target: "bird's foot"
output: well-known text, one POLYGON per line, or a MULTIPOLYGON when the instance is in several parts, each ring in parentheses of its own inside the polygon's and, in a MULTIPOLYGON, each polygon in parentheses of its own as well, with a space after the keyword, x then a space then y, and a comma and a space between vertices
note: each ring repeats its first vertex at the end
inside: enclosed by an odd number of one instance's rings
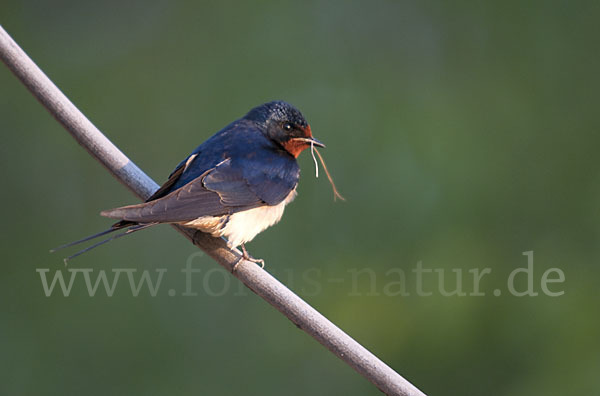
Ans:
POLYGON ((262 259, 258 259, 254 258, 251 256, 250 255, 246 249, 244 244, 241 245, 243 253, 243 257, 242 258, 255 263, 258 264, 260 264, 261 268, 264 268, 265 261, 262 259))
POLYGON ((243 254, 233 267, 232 272, 236 271, 238 265, 244 260, 250 261, 254 263, 259 264, 263 269, 266 262, 262 259, 258 259, 254 258, 250 255, 246 249, 244 244, 241 245, 241 246, 243 254))

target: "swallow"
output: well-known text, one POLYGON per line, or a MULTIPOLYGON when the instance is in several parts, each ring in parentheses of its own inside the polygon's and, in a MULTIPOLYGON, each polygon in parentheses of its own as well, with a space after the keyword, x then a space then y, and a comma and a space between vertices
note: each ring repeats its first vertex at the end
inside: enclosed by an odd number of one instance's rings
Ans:
POLYGON ((179 163, 166 182, 150 197, 143 203, 102 211, 101 215, 118 221, 107 230, 80 240, 61 246, 53 251, 81 243, 120 230, 125 231, 95 244, 65 259, 65 261, 107 242, 157 224, 177 224, 202 231, 216 237, 225 237, 230 248, 241 246, 245 258, 257 262, 263 261, 251 258, 244 245, 269 227, 279 222, 287 205, 295 199, 300 173, 300 169, 296 159, 306 148, 325 147, 323 143, 313 137, 310 126, 297 108, 283 101, 273 101, 253 108, 246 115, 223 128, 195 149, 189 156, 179 163))

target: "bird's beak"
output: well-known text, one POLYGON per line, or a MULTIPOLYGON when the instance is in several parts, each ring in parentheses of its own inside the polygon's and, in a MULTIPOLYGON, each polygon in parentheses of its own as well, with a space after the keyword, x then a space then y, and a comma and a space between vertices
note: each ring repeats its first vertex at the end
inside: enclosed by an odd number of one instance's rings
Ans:
POLYGON ((320 141, 313 137, 307 138, 301 137, 297 137, 299 138, 293 138, 293 140, 298 141, 304 142, 308 144, 314 144, 314 146, 325 148, 326 146, 321 142, 320 141))

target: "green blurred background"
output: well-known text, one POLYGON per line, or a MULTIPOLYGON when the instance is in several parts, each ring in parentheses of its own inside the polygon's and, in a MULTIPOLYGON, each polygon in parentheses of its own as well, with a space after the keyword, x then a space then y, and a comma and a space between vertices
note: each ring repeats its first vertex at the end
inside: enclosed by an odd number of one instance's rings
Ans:
MULTIPOLYGON (((599 247, 600 175, 598 171, 600 63, 597 2, 412 2, 378 1, 289 2, 26 1, 4 0, 0 6, 0 23, 83 112, 158 183, 164 181, 173 167, 204 139, 257 104, 282 98, 302 109, 316 136, 329 146, 322 152, 347 203, 334 203, 326 178, 316 179, 310 154, 299 159, 303 172, 298 198, 286 211, 283 221, 247 246, 253 255, 264 258, 270 271, 357 340, 430 395, 531 395, 600 394, 599 247), (425 275, 424 288, 434 293, 427 297, 416 295, 412 270, 420 260, 426 268, 446 270, 447 289, 452 290, 453 270, 463 270, 463 290, 472 292, 469 269, 492 269, 480 284, 485 296, 442 296, 436 273, 425 275), (534 251, 534 297, 515 297, 506 292, 510 272, 527 264, 524 251, 534 251), (539 287, 542 273, 551 267, 563 270, 566 282, 549 287, 566 292, 560 297, 545 296, 539 287), (389 286, 399 268, 406 272, 408 296, 392 295, 389 286), (353 270, 368 269, 354 281, 353 270)), ((130 268, 143 270, 167 269, 156 297, 144 290, 134 298, 124 274, 111 298, 102 289, 92 298, 80 277, 67 298, 58 291, 46 298, 37 269, 63 270, 62 254, 49 254, 47 249, 106 228, 111 223, 97 212, 137 200, 82 149, 3 66, 0 71, 0 165, 2 169, 3 273, 0 277, 1 314, 0 321, 0 394, 145 394, 376 395, 377 390, 255 295, 245 291, 208 258, 193 256, 198 250, 166 225, 112 243, 72 261, 69 268, 105 269, 130 268), (193 275, 195 297, 185 296, 181 270, 189 259, 201 272, 193 275)), ((527 286, 522 276, 517 284, 520 291, 527 286)))

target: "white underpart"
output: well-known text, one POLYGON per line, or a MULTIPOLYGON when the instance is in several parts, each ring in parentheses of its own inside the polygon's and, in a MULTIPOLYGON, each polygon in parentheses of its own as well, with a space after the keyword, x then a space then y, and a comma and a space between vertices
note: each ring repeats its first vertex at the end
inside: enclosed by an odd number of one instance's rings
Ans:
POLYGON ((280 204, 271 206, 269 205, 231 214, 227 222, 227 216, 203 216, 191 221, 184 223, 183 225, 199 229, 210 234, 215 237, 226 236, 229 247, 236 247, 251 241, 254 237, 267 228, 279 222, 283 214, 285 206, 294 200, 297 194, 295 188, 280 204))

